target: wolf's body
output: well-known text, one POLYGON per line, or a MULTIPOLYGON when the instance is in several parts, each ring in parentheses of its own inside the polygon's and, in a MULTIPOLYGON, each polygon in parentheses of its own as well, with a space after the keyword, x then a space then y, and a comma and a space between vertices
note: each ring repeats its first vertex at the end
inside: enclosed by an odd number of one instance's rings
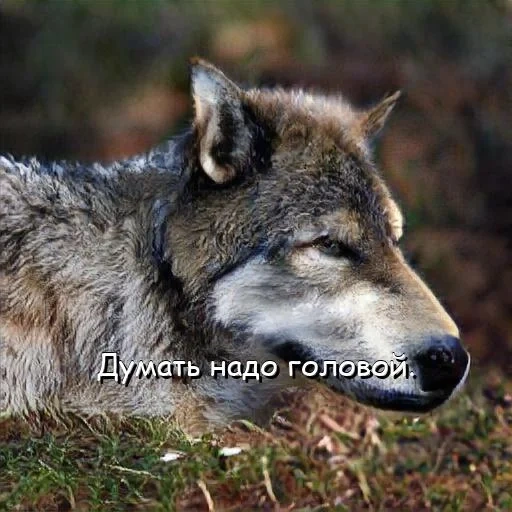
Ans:
POLYGON ((368 112, 357 112, 340 99, 286 91, 241 90, 211 65, 199 61, 191 68, 196 116, 192 131, 144 156, 109 165, 40 164, 33 159, 18 163, 9 157, 0 158, 0 409, 16 414, 45 409, 73 410, 87 415, 107 411, 135 414, 172 414, 185 428, 194 429, 240 417, 259 418, 280 389, 293 383, 283 371, 279 378, 249 383, 233 378, 214 379, 208 375, 209 362, 225 360, 366 360, 393 359, 393 353, 406 353, 418 379, 326 379, 327 384, 364 402, 391 409, 427 410, 444 402, 465 379, 470 361, 457 340, 458 330, 431 292, 405 263, 397 246, 402 230, 402 216, 369 158, 368 141, 380 128, 397 98, 392 96, 368 112), (128 386, 97 380, 104 352, 117 352, 121 361, 187 360, 207 370, 201 379, 133 379, 128 386))

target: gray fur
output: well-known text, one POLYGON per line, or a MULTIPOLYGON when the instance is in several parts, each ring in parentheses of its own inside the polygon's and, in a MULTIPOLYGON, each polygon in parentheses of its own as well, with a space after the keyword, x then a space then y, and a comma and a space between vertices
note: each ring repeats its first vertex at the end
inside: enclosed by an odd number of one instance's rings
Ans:
MULTIPOLYGON (((281 91, 241 90, 211 65, 198 60, 193 67, 193 88, 197 114, 190 132, 146 154, 107 166, 60 163, 43 164, 34 159, 17 161, 6 155, 0 161, 0 410, 22 415, 34 410, 71 410, 86 414, 112 412, 155 415, 172 414, 186 429, 195 430, 236 418, 259 416, 280 389, 295 382, 284 377, 251 384, 232 379, 135 379, 126 388, 111 381, 97 383, 102 352, 119 352, 121 360, 190 360, 207 371, 211 360, 271 359, 288 340, 302 344, 315 359, 391 357, 390 349, 411 352, 425 337, 447 332, 456 336, 457 329, 426 286, 409 269, 396 246, 402 227, 399 211, 369 158, 367 135, 385 122, 396 96, 368 114, 355 112, 343 99, 281 91), (354 248, 364 261, 359 264, 319 254, 313 237, 324 231, 354 248), (300 322, 275 329, 264 321, 281 310, 285 316, 292 308, 302 312, 300 322), (341 307, 343 297, 368 302, 368 319, 351 311, 329 314, 330 308, 341 307), (381 324, 394 338, 368 336, 367 322, 381 324)), ((351 393, 348 383, 334 383, 338 390, 351 393)), ((420 394, 408 384, 396 383, 395 387, 420 394)))

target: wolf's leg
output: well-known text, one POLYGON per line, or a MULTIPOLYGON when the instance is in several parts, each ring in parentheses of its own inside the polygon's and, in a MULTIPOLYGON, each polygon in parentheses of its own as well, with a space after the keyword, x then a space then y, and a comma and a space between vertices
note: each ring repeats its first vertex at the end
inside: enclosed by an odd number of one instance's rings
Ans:
POLYGON ((50 410, 57 405, 56 400, 62 384, 62 377, 60 359, 51 345, 46 342, 31 340, 24 340, 24 343, 15 343, 2 332, 0 327, 0 413, 17 414, 25 414, 31 411, 50 410))

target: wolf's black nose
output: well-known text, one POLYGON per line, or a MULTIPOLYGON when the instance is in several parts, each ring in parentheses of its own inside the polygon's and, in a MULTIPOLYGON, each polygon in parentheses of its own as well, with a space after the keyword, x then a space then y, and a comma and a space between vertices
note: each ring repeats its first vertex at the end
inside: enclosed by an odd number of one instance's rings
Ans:
POLYGON ((444 391, 449 395, 465 376, 469 362, 469 355, 462 346, 459 339, 452 336, 445 336, 431 339, 420 352, 416 355, 415 359, 419 372, 419 380, 421 389, 426 392, 435 391, 444 391))

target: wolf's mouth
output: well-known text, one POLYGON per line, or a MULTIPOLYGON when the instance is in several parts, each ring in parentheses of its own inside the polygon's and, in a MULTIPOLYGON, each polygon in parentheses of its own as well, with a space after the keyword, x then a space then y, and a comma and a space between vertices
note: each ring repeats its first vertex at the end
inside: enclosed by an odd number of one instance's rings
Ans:
MULTIPOLYGON (((367 380, 351 379, 340 379, 332 376, 322 380, 326 385, 338 393, 342 393, 360 403, 381 409, 400 412, 421 413, 426 413, 440 406, 458 391, 463 384, 467 375, 468 366, 465 375, 456 388, 452 390, 432 391, 424 391, 418 390, 410 391, 374 386, 367 380)), ((321 366, 322 360, 315 357, 312 351, 295 341, 287 341, 268 345, 274 355, 287 362, 294 361, 306 362, 314 361, 321 366)))
MULTIPOLYGON (((440 406, 450 398, 451 393, 441 392, 415 393, 398 390, 390 390, 366 385, 362 386, 357 384, 349 389, 344 389, 343 393, 360 403, 381 409, 399 412, 422 413, 426 413, 440 406)), ((333 386, 335 385, 327 381, 327 385, 335 391, 340 392, 339 387, 333 386)))

